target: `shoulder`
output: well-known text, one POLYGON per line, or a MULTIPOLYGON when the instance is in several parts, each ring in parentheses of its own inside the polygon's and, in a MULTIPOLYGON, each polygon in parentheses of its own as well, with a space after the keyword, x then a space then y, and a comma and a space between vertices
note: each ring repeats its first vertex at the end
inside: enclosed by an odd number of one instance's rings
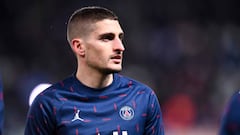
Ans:
POLYGON ((40 93, 39 93, 35 99, 37 102, 46 103, 52 103, 57 101, 61 101, 62 100, 61 96, 63 92, 64 93, 67 91, 71 91, 68 89, 72 88, 69 86, 73 85, 72 82, 73 77, 69 77, 65 79, 53 84, 44 90, 40 93))
POLYGON ((119 78, 121 85, 125 86, 126 87, 130 87, 139 91, 143 91, 153 94, 151 93, 155 93, 154 92, 151 87, 142 82, 139 81, 130 77, 118 74, 117 74, 119 78))
POLYGON ((235 92, 234 95, 234 96, 239 97, 240 97, 240 90, 239 90, 235 92))
POLYGON ((234 102, 240 104, 240 91, 239 90, 234 93, 233 94, 230 100, 230 102, 234 102))
POLYGON ((230 98, 230 102, 233 101, 239 101, 240 103, 240 98, 239 100, 240 96, 240 90, 238 90, 234 92, 230 98))
POLYGON ((229 112, 229 114, 234 113, 240 113, 240 109, 239 111, 240 105, 240 95, 239 91, 234 92, 233 94, 230 98, 224 110, 226 110, 223 112, 228 114, 229 112))
POLYGON ((137 86, 148 87, 149 89, 149 86, 148 86, 142 82, 139 81, 130 77, 119 74, 117 74, 118 77, 122 83, 132 84, 133 85, 137 86))

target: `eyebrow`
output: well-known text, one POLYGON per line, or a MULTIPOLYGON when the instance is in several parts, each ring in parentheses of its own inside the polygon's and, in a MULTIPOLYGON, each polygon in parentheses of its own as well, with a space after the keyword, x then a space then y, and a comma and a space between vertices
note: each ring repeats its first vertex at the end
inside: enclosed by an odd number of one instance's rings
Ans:
MULTIPOLYGON (((107 33, 101 34, 99 35, 99 39, 104 39, 105 38, 110 39, 114 39, 116 35, 115 34, 110 32, 111 33, 107 33)), ((117 36, 121 39, 123 39, 124 35, 123 31, 122 33, 121 33, 117 36)))
POLYGON ((106 39, 104 38, 111 39, 109 38, 114 39, 115 38, 115 34, 113 33, 106 33, 99 35, 100 40, 101 39, 106 39))

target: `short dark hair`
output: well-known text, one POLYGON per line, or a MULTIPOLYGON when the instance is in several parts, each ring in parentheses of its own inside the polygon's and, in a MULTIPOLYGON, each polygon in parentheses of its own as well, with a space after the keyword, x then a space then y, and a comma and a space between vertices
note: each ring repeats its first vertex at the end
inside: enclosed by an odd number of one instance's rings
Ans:
POLYGON ((92 24, 102 20, 105 19, 118 20, 118 18, 114 12, 108 9, 102 7, 96 6, 91 6, 89 7, 84 7, 77 10, 72 14, 68 21, 67 28, 67 39, 69 43, 70 43, 72 39, 79 36, 80 37, 86 35, 90 32, 92 27, 91 26, 92 24))

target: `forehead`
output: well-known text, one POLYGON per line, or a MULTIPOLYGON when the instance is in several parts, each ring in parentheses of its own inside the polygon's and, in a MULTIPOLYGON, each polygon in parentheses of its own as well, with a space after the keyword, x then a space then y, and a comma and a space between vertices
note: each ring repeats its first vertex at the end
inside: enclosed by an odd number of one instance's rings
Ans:
POLYGON ((95 25, 94 32, 98 34, 107 33, 111 33, 118 34, 123 33, 123 31, 119 23, 119 21, 115 20, 106 19, 99 21, 95 23, 95 25))

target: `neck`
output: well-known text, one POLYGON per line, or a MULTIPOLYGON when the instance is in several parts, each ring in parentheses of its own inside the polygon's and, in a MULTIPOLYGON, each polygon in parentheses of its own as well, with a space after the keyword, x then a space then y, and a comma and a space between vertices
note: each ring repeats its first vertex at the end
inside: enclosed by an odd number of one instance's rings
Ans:
POLYGON ((87 86, 91 88, 97 88, 95 89, 102 88, 109 86, 113 81, 113 74, 105 74, 95 71, 91 71, 81 70, 79 67, 76 74, 77 79, 82 83, 87 86))

